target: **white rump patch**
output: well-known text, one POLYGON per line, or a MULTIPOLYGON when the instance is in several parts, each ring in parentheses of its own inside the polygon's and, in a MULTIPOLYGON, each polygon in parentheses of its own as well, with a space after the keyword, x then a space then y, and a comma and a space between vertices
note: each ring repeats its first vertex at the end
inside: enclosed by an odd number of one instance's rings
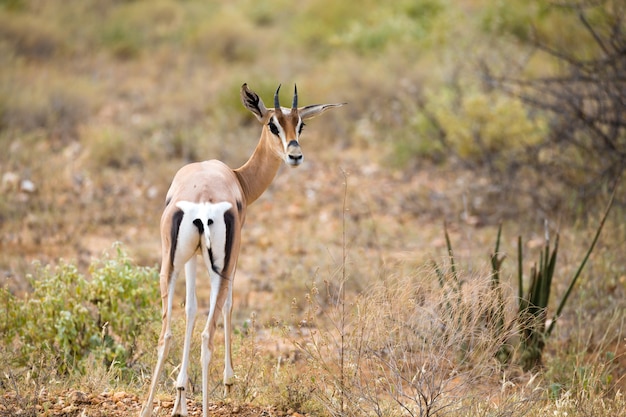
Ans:
POLYGON ((232 204, 228 202, 213 203, 205 202, 198 203, 186 201, 180 201, 175 204, 185 213, 179 228, 175 263, 180 255, 185 263, 197 250, 199 245, 200 246, 205 263, 220 272, 224 267, 226 248, 226 226, 224 220, 224 213, 232 207, 232 204), (193 222, 200 221, 202 228, 202 235, 199 234, 200 228, 193 222), (208 253, 209 249, 211 250, 213 259, 211 264, 208 253))
POLYGON ((199 215, 195 218, 199 218, 203 215, 210 219, 210 215, 218 216, 219 215, 223 216, 224 213, 232 207, 232 204, 228 202, 222 202, 216 203, 204 202, 198 203, 187 201, 180 201, 175 204, 179 208, 187 215, 192 216, 199 215))

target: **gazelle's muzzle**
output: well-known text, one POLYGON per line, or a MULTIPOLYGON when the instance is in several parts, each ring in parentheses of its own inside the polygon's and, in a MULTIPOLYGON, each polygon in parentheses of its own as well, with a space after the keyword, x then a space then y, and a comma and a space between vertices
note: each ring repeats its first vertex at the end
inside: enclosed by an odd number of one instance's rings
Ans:
POLYGON ((300 165, 303 161, 303 156, 300 145, 296 140, 291 140, 287 146, 285 162, 289 165, 293 167, 300 165))

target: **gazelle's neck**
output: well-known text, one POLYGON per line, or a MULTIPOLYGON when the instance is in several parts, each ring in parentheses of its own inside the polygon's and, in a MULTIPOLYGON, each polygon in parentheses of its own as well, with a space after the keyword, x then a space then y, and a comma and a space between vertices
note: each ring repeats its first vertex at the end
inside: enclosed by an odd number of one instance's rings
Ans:
POLYGON ((275 177, 279 168, 283 161, 269 146, 268 140, 271 140, 266 129, 264 128, 256 148, 252 155, 244 165, 234 170, 238 178, 246 198, 246 204, 249 205, 259 198, 269 186, 275 177))

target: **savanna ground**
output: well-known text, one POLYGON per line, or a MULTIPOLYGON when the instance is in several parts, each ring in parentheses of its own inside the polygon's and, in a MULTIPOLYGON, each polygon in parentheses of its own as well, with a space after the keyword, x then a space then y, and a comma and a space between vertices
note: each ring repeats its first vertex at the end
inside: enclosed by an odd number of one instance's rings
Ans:
MULTIPOLYGON (((592 240, 615 179, 595 175, 608 166, 590 150, 547 143, 558 124, 552 115, 486 83, 485 66, 497 73, 526 77, 559 75, 564 65, 524 44, 531 32, 566 49, 575 45, 585 59, 595 56, 594 41, 570 9, 543 1, 495 3, 479 0, 358 1, 311 0, 301 1, 70 1, 0 0, 0 268, 3 289, 0 293, 0 415, 136 416, 147 391, 160 325, 157 269, 160 248, 158 226, 165 194, 175 171, 187 162, 215 158, 237 168, 253 151, 261 128, 239 102, 239 87, 246 81, 268 104, 279 82, 287 92, 297 83, 302 104, 346 101, 348 105, 308 122, 301 140, 306 161, 297 169, 282 168, 272 186, 249 210, 235 284, 234 325, 236 386, 228 399, 221 394, 221 331, 211 369, 211 415, 335 415, 624 416, 626 245, 623 184, 598 243, 543 350, 542 364, 527 371, 521 366, 517 323, 517 236, 523 239, 525 281, 544 244, 544 233, 560 234, 559 253, 547 316, 551 318, 592 240), (500 249, 503 304, 498 304, 490 262, 500 222, 503 227, 500 249), (506 328, 494 326, 490 317, 502 306, 506 328), (445 222, 455 254, 450 256, 444 233, 445 222), (512 348, 511 358, 501 358, 503 345, 512 348)), ((181 343, 173 347, 158 393, 160 416, 171 408, 181 343)), ((196 336, 190 375, 193 397, 189 413, 199 415, 199 340, 196 336)), ((605 14, 591 11, 592 23, 620 15, 619 2, 598 2, 605 14)), ((181 340, 184 279, 178 282, 177 342, 181 340)), ((199 274, 200 308, 207 309, 209 283, 199 274)), ((616 126, 620 146, 611 155, 624 152, 625 128, 616 126)))

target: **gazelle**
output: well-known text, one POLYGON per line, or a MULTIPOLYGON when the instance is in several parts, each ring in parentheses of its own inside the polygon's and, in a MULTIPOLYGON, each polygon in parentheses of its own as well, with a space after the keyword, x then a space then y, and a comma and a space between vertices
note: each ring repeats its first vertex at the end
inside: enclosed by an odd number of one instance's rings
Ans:
POLYGON ((162 327, 158 344, 158 355, 152 378, 147 400, 140 417, 147 417, 152 414, 155 389, 172 340, 171 320, 175 279, 184 266, 186 279, 186 325, 181 366, 176 383, 176 397, 172 416, 187 416, 185 391, 192 333, 197 310, 196 287, 197 254, 201 254, 209 272, 211 284, 210 304, 207 322, 202 334, 201 358, 202 376, 203 416, 207 417, 208 393, 208 370, 213 348, 213 339, 219 312, 223 313, 225 337, 225 365, 223 381, 227 395, 234 378, 231 353, 231 324, 233 283, 241 242, 241 229, 245 221, 247 207, 260 197, 272 182, 282 162, 294 168, 303 162, 303 154, 298 140, 304 125, 303 121, 343 104, 321 104, 297 108, 298 95, 295 86, 291 109, 280 107, 278 86, 274 96, 274 109, 267 109, 258 95, 243 84, 241 88, 241 98, 244 106, 253 113, 263 126, 259 141, 253 154, 243 166, 233 170, 220 161, 212 160, 188 164, 177 172, 167 193, 165 210, 162 215, 160 226, 162 246, 162 260, 160 272, 160 287, 162 303, 162 327))

